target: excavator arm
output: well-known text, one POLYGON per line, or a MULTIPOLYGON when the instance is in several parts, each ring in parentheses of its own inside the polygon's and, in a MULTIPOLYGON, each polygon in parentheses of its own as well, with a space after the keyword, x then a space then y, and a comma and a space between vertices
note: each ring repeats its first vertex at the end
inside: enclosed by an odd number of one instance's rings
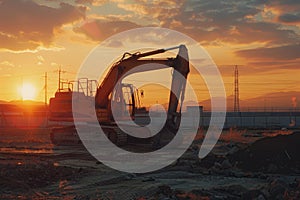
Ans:
POLYGON ((187 77, 190 70, 189 67, 189 61, 187 48, 182 45, 179 47, 179 51, 177 56, 174 61, 174 66, 173 64, 174 71, 172 77, 172 82, 169 100, 167 119, 166 125, 168 129, 175 131, 179 128, 181 116, 181 109, 182 103, 184 99, 186 84, 187 77), (180 97, 181 104, 179 104, 179 99, 180 97))
POLYGON ((108 109, 110 106, 110 102, 111 94, 116 84, 121 82, 125 75, 141 72, 156 70, 167 68, 173 68, 172 81, 169 102, 166 125, 168 129, 177 130, 180 124, 181 106, 179 104, 179 100, 183 102, 186 84, 186 80, 189 72, 189 61, 187 48, 184 44, 179 46, 166 49, 160 49, 148 52, 132 54, 126 53, 123 56, 119 61, 115 63, 109 71, 99 87, 98 86, 97 92, 95 98, 95 107, 99 109, 108 109), (170 50, 177 49, 179 49, 177 56, 173 58, 158 59, 154 58, 144 58, 154 55, 160 54, 170 50), (143 66, 142 68, 138 68, 139 66, 143 66))

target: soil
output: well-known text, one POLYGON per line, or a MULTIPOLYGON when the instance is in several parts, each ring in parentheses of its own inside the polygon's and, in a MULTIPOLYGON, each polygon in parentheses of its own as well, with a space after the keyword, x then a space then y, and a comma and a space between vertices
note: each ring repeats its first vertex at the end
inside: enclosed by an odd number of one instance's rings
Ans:
MULTIPOLYGON (((22 131, 1 131, 0 168, 0 199, 118 199, 180 199, 293 199, 300 199, 300 190, 299 155, 297 151, 300 139, 300 133, 295 131, 291 134, 287 135, 269 134, 273 137, 265 137, 263 133, 261 138, 247 134, 248 141, 240 132, 230 132, 231 136, 226 137, 227 133, 223 132, 223 137, 208 156, 201 160, 198 159, 197 154, 202 141, 198 140, 192 145, 182 157, 168 167, 154 172, 143 174, 135 174, 116 171, 104 165, 92 157, 82 146, 54 146, 50 144, 47 130, 28 130, 22 133, 34 133, 34 139, 20 139, 19 135, 22 131)), ((200 136, 196 138, 204 138, 200 136)))
POLYGON ((300 155, 299 151, 300 143, 300 132, 294 132, 293 134, 287 135, 278 135, 274 137, 267 137, 257 141, 247 148, 241 150, 230 157, 230 160, 237 163, 238 167, 245 170, 256 171, 270 172, 277 173, 287 173, 285 174, 294 173, 300 173, 300 155))

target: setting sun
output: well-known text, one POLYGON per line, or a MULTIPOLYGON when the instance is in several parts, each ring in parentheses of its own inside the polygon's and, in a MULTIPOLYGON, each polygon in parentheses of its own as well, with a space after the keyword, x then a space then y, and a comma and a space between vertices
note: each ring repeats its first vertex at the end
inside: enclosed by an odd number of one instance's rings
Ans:
POLYGON ((31 100, 35 99, 36 92, 35 88, 32 84, 28 83, 25 83, 20 87, 19 92, 22 98, 22 100, 31 100))

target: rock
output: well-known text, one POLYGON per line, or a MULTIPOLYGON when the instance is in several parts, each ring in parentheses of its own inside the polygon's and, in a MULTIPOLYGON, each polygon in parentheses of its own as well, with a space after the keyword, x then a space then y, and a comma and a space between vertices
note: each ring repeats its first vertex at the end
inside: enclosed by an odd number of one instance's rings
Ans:
POLYGON ((219 162, 215 162, 213 167, 217 169, 221 169, 222 167, 222 166, 219 162))
POLYGON ((268 175, 261 173, 260 173, 258 178, 263 179, 267 179, 268 177, 268 175))
POLYGON ((239 151, 240 149, 236 146, 235 146, 231 148, 228 152, 229 155, 233 154, 239 151))
POLYGON ((228 161, 230 160, 225 159, 227 160, 224 160, 221 164, 221 168, 223 169, 227 169, 232 168, 232 164, 228 161))
POLYGON ((240 196, 248 191, 249 190, 241 185, 235 184, 227 186, 225 186, 222 187, 218 190, 221 191, 222 191, 223 189, 224 193, 228 193, 235 196, 240 196))
POLYGON ((191 150, 193 152, 194 152, 198 153, 200 149, 198 145, 193 145, 188 149, 191 150))
POLYGON ((265 199, 264 195, 261 194, 255 199, 260 200, 266 200, 266 197, 265 199))
POLYGON ((262 189, 261 190, 262 193, 264 198, 266 199, 270 199, 270 194, 268 190, 269 189, 265 187, 262 189))
POLYGON ((156 180, 152 177, 148 177, 144 179, 143 178, 142 182, 147 182, 154 181, 156 180))
POLYGON ((285 191, 286 193, 287 188, 284 182, 277 180, 273 180, 275 181, 271 182, 269 189, 269 192, 272 199, 282 199, 284 195, 285 191))
POLYGON ((259 190, 251 190, 249 191, 248 191, 244 193, 241 195, 241 199, 248 200, 256 199, 260 196, 263 195, 261 191, 259 190))
POLYGON ((272 163, 268 165, 267 170, 268 173, 274 173, 278 171, 278 167, 274 164, 272 163))
POLYGON ((245 173, 239 170, 233 170, 232 172, 232 176, 237 177, 235 178, 240 178, 245 176, 245 173))
POLYGON ((222 169, 222 167, 220 163, 219 162, 215 162, 213 166, 209 169, 209 172, 217 173, 221 173, 222 169))
POLYGON ((291 188, 295 188, 299 187, 300 189, 300 181, 298 179, 294 179, 293 182, 289 183, 289 185, 291 188))
POLYGON ((186 200, 195 199, 211 199, 212 193, 209 191, 202 189, 194 189, 187 193, 188 195, 186 196, 186 200))
POLYGON ((157 188, 159 188, 159 192, 164 195, 167 196, 171 196, 173 192, 170 186, 166 185, 162 185, 157 188))
POLYGON ((133 173, 128 173, 125 177, 126 180, 131 180, 137 177, 137 175, 133 173))

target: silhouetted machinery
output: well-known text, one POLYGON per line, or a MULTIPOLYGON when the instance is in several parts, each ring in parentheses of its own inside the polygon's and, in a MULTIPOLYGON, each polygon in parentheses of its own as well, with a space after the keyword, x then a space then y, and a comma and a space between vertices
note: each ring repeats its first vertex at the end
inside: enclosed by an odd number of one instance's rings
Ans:
MULTIPOLYGON (((188 51, 185 45, 181 45, 175 47, 164 49, 160 49, 143 53, 124 53, 121 59, 112 65, 102 82, 98 85, 95 81, 83 79, 73 83, 68 83, 67 91, 61 88, 56 92, 55 97, 50 99, 50 113, 49 120, 57 122, 61 126, 53 127, 50 135, 52 143, 59 145, 72 144, 80 142, 73 123, 72 106, 72 98, 77 98, 83 103, 93 101, 97 118, 100 125, 109 139, 117 145, 122 145, 137 139, 121 131, 115 122, 116 120, 112 112, 113 109, 119 113, 118 120, 122 120, 122 117, 127 118, 121 114, 125 112, 130 113, 130 120, 136 121, 140 117, 148 118, 146 109, 140 106, 139 100, 139 92, 130 84, 122 83, 123 78, 131 74, 168 68, 173 68, 171 87, 169 98, 166 122, 163 128, 157 135, 147 139, 147 142, 151 141, 159 144, 159 139, 162 135, 171 133, 175 135, 179 127, 181 118, 181 108, 184 96, 186 85, 186 81, 189 71, 189 64, 188 51), (160 54, 173 49, 179 49, 178 53, 176 57, 166 58, 156 58, 150 57, 155 55, 160 54), (74 90, 74 84, 77 85, 77 91, 74 90)), ((85 116, 82 116, 82 121, 85 121, 85 116)), ((77 112, 80 112, 80 108, 76 108, 77 112)))

